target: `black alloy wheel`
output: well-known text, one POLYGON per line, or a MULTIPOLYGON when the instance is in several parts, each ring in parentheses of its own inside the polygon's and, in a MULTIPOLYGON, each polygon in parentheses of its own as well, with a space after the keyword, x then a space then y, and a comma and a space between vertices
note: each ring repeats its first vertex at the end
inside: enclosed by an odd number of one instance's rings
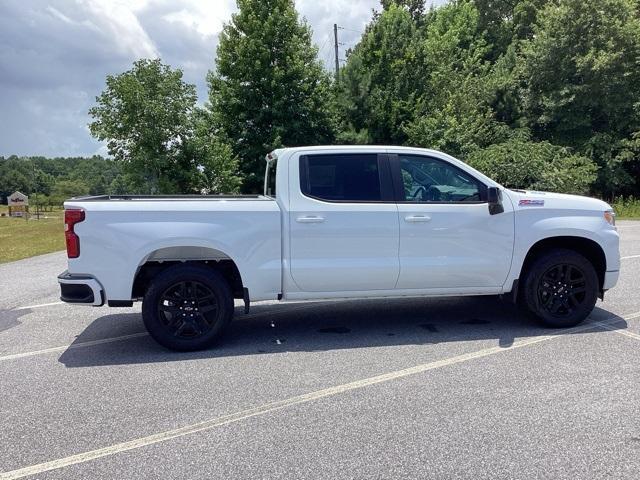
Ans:
POLYGON ((538 284, 538 302, 541 308, 552 315, 561 317, 570 315, 585 302, 587 297, 586 290, 586 279, 584 273, 575 265, 564 263, 560 263, 547 270, 542 276, 538 284))
POLYGON ((170 349, 180 351, 190 351, 206 349, 220 339, 231 320, 234 312, 234 304, 232 292, 226 279, 215 269, 202 265, 185 263, 168 267, 154 278, 144 296, 142 311, 144 323, 151 336, 160 344, 170 349))
POLYGON ((533 260, 524 273, 523 277, 522 299, 528 311, 546 326, 561 328, 574 326, 585 320, 594 309, 600 288, 600 282, 594 266, 587 258, 573 250, 557 248, 540 254, 533 260))
POLYGON ((195 281, 181 281, 167 288, 160 297, 158 308, 158 314, 161 322, 175 337, 192 339, 207 334, 215 325, 219 306, 215 294, 205 284, 195 281))

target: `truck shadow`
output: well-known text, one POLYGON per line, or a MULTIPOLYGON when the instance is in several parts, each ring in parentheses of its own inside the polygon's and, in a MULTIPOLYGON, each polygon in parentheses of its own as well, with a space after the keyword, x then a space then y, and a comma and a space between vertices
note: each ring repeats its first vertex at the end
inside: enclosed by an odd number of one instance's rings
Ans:
MULTIPOLYGON (((159 345, 145 333, 140 313, 111 314, 98 318, 87 327, 58 359, 68 368, 206 359, 251 355, 265 355, 289 352, 313 352, 346 349, 416 345, 429 345, 480 340, 495 340, 494 344, 508 349, 517 338, 557 334, 563 331, 541 327, 511 304, 493 297, 467 297, 463 298, 415 299, 384 299, 273 305, 256 305, 248 316, 237 309, 235 318, 228 332, 219 344, 206 351, 183 353, 169 351, 159 345), (109 339, 104 338, 104 331, 110 331, 109 339)), ((601 308, 596 308, 587 322, 614 320, 615 329, 626 329, 626 321, 601 308)), ((604 328, 594 325, 592 332, 602 332, 604 328)))
POLYGON ((19 321, 20 317, 25 316, 33 311, 29 309, 17 310, 4 310, 0 309, 0 333, 20 325, 23 323, 19 321))

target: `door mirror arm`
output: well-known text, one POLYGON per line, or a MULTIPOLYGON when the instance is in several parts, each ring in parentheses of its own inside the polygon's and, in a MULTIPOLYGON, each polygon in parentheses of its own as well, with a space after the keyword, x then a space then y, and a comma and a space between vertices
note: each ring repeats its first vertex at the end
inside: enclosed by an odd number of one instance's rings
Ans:
POLYGON ((502 194, 499 188, 495 187, 488 187, 487 194, 489 213, 493 215, 499 214, 504 212, 504 208, 502 202, 502 194))

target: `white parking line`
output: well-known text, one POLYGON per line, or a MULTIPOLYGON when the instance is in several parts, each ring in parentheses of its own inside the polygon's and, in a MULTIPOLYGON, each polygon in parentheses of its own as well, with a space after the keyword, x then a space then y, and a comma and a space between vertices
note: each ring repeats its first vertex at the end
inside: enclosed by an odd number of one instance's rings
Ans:
POLYGON ((640 312, 637 312, 637 313, 626 315, 622 318, 625 320, 629 320, 633 319, 638 318, 640 317, 640 312))
MULTIPOLYGON (((620 330, 620 329, 608 324, 600 322, 594 322, 595 324, 612 331, 620 335, 624 335, 626 337, 632 338, 635 340, 640 340, 640 335, 634 332, 630 332, 629 330, 620 330)), ((632 318, 636 318, 640 317, 640 314, 629 317, 625 317, 625 320, 631 320, 632 318)))
POLYGON ((109 343, 147 336, 148 332, 141 332, 133 334, 90 341, 55 347, 33 351, 8 355, 0 357, 0 361, 5 361, 45 354, 64 351, 68 349, 72 349, 97 345, 109 343))
POLYGON ((631 259, 640 258, 640 255, 633 255, 631 256, 627 256, 623 257, 622 256, 620 260, 626 260, 631 259))
POLYGON ((461 355, 379 375, 292 397, 201 422, 116 444, 3 473, 0 474, 1 480, 17 479, 85 462, 166 441, 273 412, 292 406, 302 404, 373 385, 379 384, 476 359, 485 357, 550 340, 567 334, 583 332, 598 326, 608 328, 610 322, 617 320, 616 318, 563 330, 556 334, 531 338, 515 342, 509 347, 496 346, 461 355))
POLYGON ((48 303, 44 304, 34 305, 22 307, 14 308, 13 311, 20 311, 25 310, 34 309, 52 306, 64 304, 66 302, 59 301, 57 302, 48 303))
MULTIPOLYGON (((148 336, 147 331, 133 334, 116 337, 111 337, 92 341, 82 342, 61 346, 26 352, 7 355, 0 357, 0 362, 5 361, 64 351, 67 349, 72 349, 97 345, 104 344, 142 337, 148 336)), ((272 311, 258 312, 253 314, 236 317, 243 320, 255 318, 267 314, 288 313, 311 308, 318 306, 315 304, 305 304, 300 306, 294 307, 277 309, 272 311)), ((34 307, 22 307, 18 309, 13 310, 23 310, 34 307)))

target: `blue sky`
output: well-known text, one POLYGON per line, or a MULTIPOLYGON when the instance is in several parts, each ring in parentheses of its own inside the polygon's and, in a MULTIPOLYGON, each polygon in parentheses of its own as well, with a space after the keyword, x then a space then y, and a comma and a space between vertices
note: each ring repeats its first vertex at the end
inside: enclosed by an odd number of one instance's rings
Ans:
MULTIPOLYGON (((0 5, 0 155, 31 155, 62 156, 106 154, 106 148, 91 137, 87 128, 88 119, 87 111, 103 88, 106 75, 121 72, 130 68, 133 61, 143 57, 160 57, 165 62, 184 71, 185 80, 196 85, 201 103, 206 99, 205 74, 213 67, 219 32, 236 7, 235 0, 1 0, 0 5)), ((332 37, 333 22, 347 28, 340 31, 342 51, 356 43, 364 26, 371 18, 372 9, 379 9, 379 0, 297 0, 296 7, 313 28, 315 41, 321 49, 319 56, 329 66, 333 60, 332 37)))

